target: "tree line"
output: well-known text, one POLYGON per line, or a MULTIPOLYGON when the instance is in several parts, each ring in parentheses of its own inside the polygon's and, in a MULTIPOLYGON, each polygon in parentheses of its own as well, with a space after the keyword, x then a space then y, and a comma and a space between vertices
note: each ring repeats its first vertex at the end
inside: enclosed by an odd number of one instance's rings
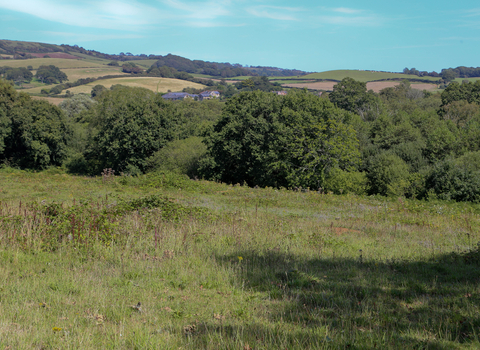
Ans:
POLYGON ((479 100, 480 82, 453 83, 440 95, 417 90, 406 81, 393 88, 387 88, 378 93, 367 91, 365 84, 346 77, 331 92, 320 97, 305 90, 292 90, 285 96, 253 89, 241 91, 226 101, 166 101, 149 90, 119 86, 99 92, 96 96, 76 95, 56 107, 17 92, 5 81, 1 82, 0 105, 1 162, 23 168, 40 169, 50 166, 65 166, 71 173, 99 174, 103 168, 113 168, 119 173, 136 175, 152 171, 173 171, 195 177, 236 184, 307 189, 337 193, 372 194, 480 202, 480 113, 479 100))

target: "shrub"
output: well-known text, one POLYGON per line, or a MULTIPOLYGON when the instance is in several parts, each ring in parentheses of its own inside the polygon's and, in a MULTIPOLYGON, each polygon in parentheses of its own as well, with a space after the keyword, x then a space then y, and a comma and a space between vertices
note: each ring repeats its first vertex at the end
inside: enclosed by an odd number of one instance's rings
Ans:
POLYGON ((198 137, 191 137, 183 140, 176 140, 169 143, 163 148, 155 153, 148 161, 150 170, 158 170, 169 171, 182 174, 185 174, 191 177, 197 176, 197 170, 199 166, 199 161, 206 153, 206 147, 202 142, 202 138, 198 137))
POLYGON ((410 175, 408 168, 408 166, 401 158, 394 154, 389 152, 384 152, 379 154, 373 159, 370 162, 367 176, 368 180, 369 192, 371 194, 392 195, 393 196, 404 195, 406 190, 410 183, 409 179, 410 175))
POLYGON ((365 195, 367 191, 367 180, 366 173, 362 172, 355 172, 357 171, 350 172, 346 171, 336 168, 331 171, 326 181, 325 188, 326 191, 331 191, 336 194, 342 194, 353 193, 359 195, 365 195))
POLYGON ((480 203, 480 173, 471 170, 466 167, 462 168, 457 166, 456 162, 448 159, 434 167, 434 168, 426 180, 426 189, 429 193, 434 194, 440 199, 447 200, 464 201, 468 201, 476 203, 480 203))

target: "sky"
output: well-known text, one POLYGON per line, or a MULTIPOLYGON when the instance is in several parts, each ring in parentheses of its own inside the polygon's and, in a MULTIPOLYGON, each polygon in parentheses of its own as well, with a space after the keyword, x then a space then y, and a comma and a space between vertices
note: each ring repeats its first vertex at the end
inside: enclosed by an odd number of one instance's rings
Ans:
POLYGON ((439 72, 443 68, 462 66, 480 66, 480 3, 476 0, 447 1, 443 0, 405 0, 399 1, 355 0, 336 1, 306 0, 289 1, 283 0, 215 0, 199 1, 177 0, 134 0, 124 1, 102 0, 0 0, 0 39, 30 41, 57 44, 79 45, 85 48, 111 54, 124 53, 165 55, 169 53, 189 58, 208 61, 237 63, 247 66, 270 66, 314 72, 338 69, 355 69, 400 72, 406 67, 439 72))

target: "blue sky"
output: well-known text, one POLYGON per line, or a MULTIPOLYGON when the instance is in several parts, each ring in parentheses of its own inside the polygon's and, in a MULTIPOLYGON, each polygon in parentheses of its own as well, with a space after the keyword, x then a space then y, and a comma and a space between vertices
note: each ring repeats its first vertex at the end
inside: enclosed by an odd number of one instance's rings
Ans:
POLYGON ((308 71, 322 71, 334 69, 353 69, 401 71, 406 67, 429 71, 458 66, 480 66, 480 2, 476 1, 413 0, 393 1, 347 1, 221 0, 196 1, 178 0, 137 0, 124 1, 102 0, 0 0, 0 39, 18 40, 77 45, 107 53, 130 52, 134 54, 177 54, 191 59, 300 69, 308 71))

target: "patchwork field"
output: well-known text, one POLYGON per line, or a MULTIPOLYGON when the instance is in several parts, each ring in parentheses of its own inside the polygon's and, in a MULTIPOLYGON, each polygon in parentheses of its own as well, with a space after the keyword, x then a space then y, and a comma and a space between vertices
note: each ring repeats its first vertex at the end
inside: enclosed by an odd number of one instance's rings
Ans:
MULTIPOLYGON (((112 85, 119 84, 134 87, 141 87, 146 88, 155 92, 168 92, 168 90, 175 91, 181 91, 186 87, 190 87, 198 89, 206 87, 204 85, 182 80, 166 78, 150 77, 130 77, 128 78, 120 78, 100 80, 84 85, 68 89, 71 92, 75 94, 81 93, 85 93, 89 94, 95 85, 102 85, 109 89, 112 85)), ((62 93, 66 93, 65 89, 62 93)))
POLYGON ((74 177, 54 169, 39 174, 6 168, 0 170, 0 291, 2 310, 0 314, 0 348, 5 349, 273 349, 478 349, 480 333, 479 242, 480 206, 437 201, 429 202, 377 197, 338 196, 309 192, 250 188, 189 179, 173 174, 164 173, 133 177, 107 175, 102 177, 74 177))

